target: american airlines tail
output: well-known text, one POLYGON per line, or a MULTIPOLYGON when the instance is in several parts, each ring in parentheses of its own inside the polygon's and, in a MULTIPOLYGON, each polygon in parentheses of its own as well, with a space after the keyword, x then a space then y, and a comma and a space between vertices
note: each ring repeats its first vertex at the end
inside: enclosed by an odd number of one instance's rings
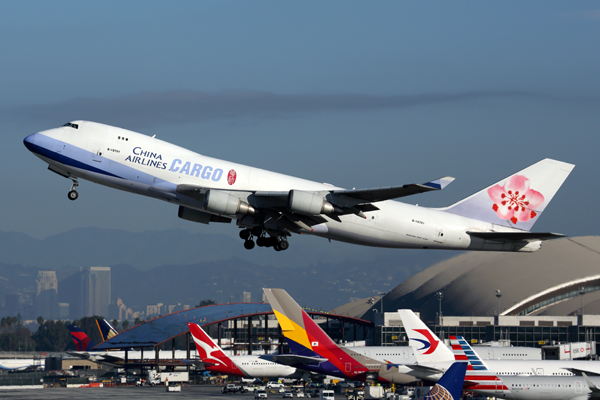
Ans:
POLYGON ((492 371, 488 369, 486 365, 472 349, 465 339, 460 336, 450 336, 450 343, 457 361, 464 361, 468 362, 467 371, 465 379, 467 390, 492 390, 498 393, 508 389, 497 375, 492 371))
POLYGON ((92 349, 92 348, 96 346, 93 341, 89 338, 85 332, 84 332, 78 327, 74 325, 69 325, 68 328, 74 341, 75 345, 77 351, 88 351, 92 349))
POLYGON ((398 312, 409 339, 409 345, 415 349, 415 356, 419 364, 426 363, 445 362, 454 360, 454 355, 451 350, 446 347, 440 340, 416 315, 412 310, 406 309, 398 310, 398 312))
POLYGON ((226 373, 239 376, 245 376, 245 374, 239 370, 237 366, 222 350, 214 340, 197 324, 187 323, 195 344, 200 358, 202 362, 206 363, 205 369, 210 370, 218 370, 222 373, 226 373))
POLYGON ((460 400, 462 396, 463 386, 467 369, 467 363, 461 362, 455 362, 428 393, 424 396, 424 400, 460 400))
POLYGON ((575 165, 551 159, 544 159, 480 191, 442 210, 443 211, 506 227, 515 228, 529 231, 532 227, 573 169, 575 165))

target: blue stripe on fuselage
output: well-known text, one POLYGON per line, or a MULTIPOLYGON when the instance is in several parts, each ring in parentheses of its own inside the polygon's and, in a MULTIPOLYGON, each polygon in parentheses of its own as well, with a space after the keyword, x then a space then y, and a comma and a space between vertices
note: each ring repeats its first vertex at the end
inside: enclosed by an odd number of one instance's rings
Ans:
MULTIPOLYGON (((74 159, 63 155, 63 154, 53 151, 49 149, 27 141, 24 141, 25 146, 32 152, 39 155, 65 165, 105 175, 123 179, 121 176, 115 175, 104 170, 97 168, 74 159)), ((40 137, 46 137, 38 134, 38 142, 40 137)), ((55 143, 59 141, 52 140, 48 143, 54 142, 55 143)))

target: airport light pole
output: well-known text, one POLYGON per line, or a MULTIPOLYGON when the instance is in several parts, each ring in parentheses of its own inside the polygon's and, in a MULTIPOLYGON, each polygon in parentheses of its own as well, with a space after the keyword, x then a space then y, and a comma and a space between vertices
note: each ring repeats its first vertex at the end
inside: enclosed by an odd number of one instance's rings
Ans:
POLYGON ((441 325, 442 321, 442 304, 443 292, 439 291, 436 294, 437 299, 438 297, 439 305, 438 320, 438 324, 441 325))
POLYGON ((500 316, 500 299, 502 295, 500 289, 497 289, 496 292, 496 296, 498 300, 498 310, 497 315, 500 316))
POLYGON ((580 286, 579 293, 581 296, 581 315, 585 314, 584 313, 584 299, 585 291, 586 291, 585 287, 581 287, 580 286))
POLYGON ((382 296, 381 297, 380 302, 381 300, 381 313, 385 312, 383 310, 383 298, 386 294, 386 292, 378 292, 378 295, 382 296))

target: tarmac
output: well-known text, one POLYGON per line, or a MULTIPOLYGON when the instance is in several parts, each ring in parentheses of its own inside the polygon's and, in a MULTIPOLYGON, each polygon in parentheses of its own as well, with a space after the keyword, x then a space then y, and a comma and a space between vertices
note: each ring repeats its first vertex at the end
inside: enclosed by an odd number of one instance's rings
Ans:
MULTIPOLYGON (((213 385, 184 385, 181 392, 167 392, 164 386, 147 387, 125 386, 95 388, 55 388, 33 389, 8 389, 0 391, 0 395, 1 399, 46 400, 78 399, 85 398, 86 400, 123 399, 140 399, 151 400, 169 398, 189 398, 215 400, 253 400, 255 394, 251 393, 239 394, 241 393, 229 394, 225 394, 221 393, 221 386, 213 385)), ((282 395, 279 393, 274 394, 268 393, 268 399, 282 399, 282 395)), ((345 398, 344 394, 336 394, 336 400, 341 400, 345 398)))

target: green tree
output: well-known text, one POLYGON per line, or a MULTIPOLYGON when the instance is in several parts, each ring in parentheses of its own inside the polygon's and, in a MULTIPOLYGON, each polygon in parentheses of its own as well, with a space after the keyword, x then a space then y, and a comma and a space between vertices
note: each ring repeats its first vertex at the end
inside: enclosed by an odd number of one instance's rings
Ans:
POLYGON ((70 349, 75 349, 70 333, 67 327, 68 322, 48 320, 43 323, 31 337, 36 342, 35 349, 37 351, 46 351, 61 352, 70 349))
POLYGON ((128 320, 124 320, 122 324, 123 330, 127 330, 128 329, 130 324, 128 320))
POLYGON ((118 326, 119 328, 119 321, 117 319, 113 319, 113 321, 111 323, 114 329, 118 331, 119 331, 118 326))
POLYGON ((43 325, 44 321, 43 317, 41 316, 40 315, 37 319, 37 323, 40 325, 43 325))
POLYGON ((196 307, 201 307, 216 304, 216 302, 214 300, 210 299, 206 299, 201 301, 200 302, 196 307))
POLYGON ((142 324, 144 322, 146 322, 138 317, 136 317, 134 323, 135 326, 142 324))

